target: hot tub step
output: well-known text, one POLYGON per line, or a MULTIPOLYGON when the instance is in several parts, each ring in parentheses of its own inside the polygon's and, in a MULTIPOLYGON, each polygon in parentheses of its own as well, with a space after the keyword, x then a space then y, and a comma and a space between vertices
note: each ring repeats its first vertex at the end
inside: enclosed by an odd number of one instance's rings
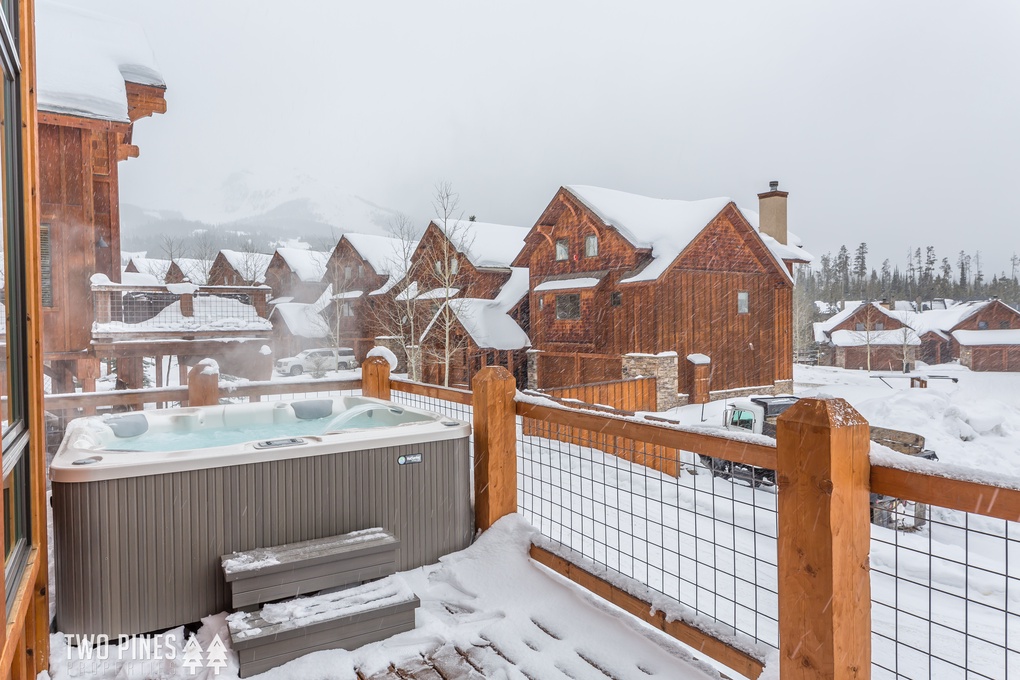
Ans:
POLYGON ((232 605, 235 609, 328 589, 362 583, 395 573, 399 540, 381 528, 373 528, 330 537, 236 553, 222 557, 224 577, 230 589, 232 605))
POLYGON ((265 606, 258 612, 237 612, 228 617, 233 649, 238 653, 241 679, 260 673, 312 652, 329 649, 353 649, 414 628, 415 609, 419 606, 419 600, 406 586, 394 579, 385 579, 340 592, 297 599, 265 606))

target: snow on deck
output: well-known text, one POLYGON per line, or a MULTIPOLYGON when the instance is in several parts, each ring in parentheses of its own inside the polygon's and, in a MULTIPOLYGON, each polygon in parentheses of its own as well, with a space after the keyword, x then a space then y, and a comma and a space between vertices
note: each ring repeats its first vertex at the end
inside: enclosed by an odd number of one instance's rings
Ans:
POLYGON ((132 22, 49 0, 40 0, 36 5, 38 106, 41 111, 113 121, 129 122, 126 82, 161 87, 165 84, 142 27, 132 22))
POLYGON ((215 296, 195 296, 193 300, 193 316, 183 316, 180 301, 175 301, 150 319, 137 323, 129 323, 117 321, 93 324, 93 335, 140 332, 164 332, 168 333, 226 331, 232 332, 243 331, 247 332, 272 330, 272 324, 266 319, 259 317, 254 307, 231 298, 215 296))
MULTIPOLYGON (((499 521, 466 550, 443 557, 439 563, 389 577, 372 587, 414 593, 421 601, 414 630, 352 650, 327 650, 308 655, 259 676, 268 680, 306 680, 310 678, 374 678, 433 677, 455 677, 470 680, 478 678, 572 678, 582 680, 668 678, 676 680, 719 680, 719 674, 695 658, 675 640, 611 608, 603 601, 534 563, 527 555, 535 530, 517 515, 499 521)), ((80 659, 60 632, 51 636, 50 676, 53 680, 139 677, 144 663, 151 671, 154 648, 174 648, 174 659, 159 662, 160 678, 196 678, 185 665, 184 630, 179 628, 150 639, 141 638, 122 649, 115 643, 96 652, 109 655, 103 663, 80 659)), ((205 650, 215 634, 230 646, 225 613, 205 618, 196 638, 205 650)), ((215 677, 225 680, 237 679, 237 656, 228 649, 225 664, 215 677)), ((278 615, 290 621, 301 605, 282 605, 278 615)))

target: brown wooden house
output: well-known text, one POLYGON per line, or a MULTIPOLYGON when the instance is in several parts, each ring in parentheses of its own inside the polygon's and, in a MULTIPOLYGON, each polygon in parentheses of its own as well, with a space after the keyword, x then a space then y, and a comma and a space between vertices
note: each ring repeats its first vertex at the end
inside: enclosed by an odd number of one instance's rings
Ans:
POLYGON ((48 371, 57 392, 72 389, 71 376, 81 379, 89 390, 98 375, 98 359, 89 351, 94 314, 89 277, 99 272, 115 282, 120 280, 119 162, 139 155, 139 148, 132 144, 133 124, 141 118, 166 111, 165 86, 151 56, 136 47, 147 43, 139 28, 123 24, 105 25, 95 14, 66 9, 46 11, 50 30, 56 31, 51 43, 52 52, 44 54, 39 96, 39 136, 44 338, 48 371), (108 38, 104 53, 97 53, 96 32, 108 38), (109 84, 120 97, 107 94, 109 84), (79 36, 90 38, 78 46, 79 36), (69 74, 81 74, 81 79, 70 78, 69 74))
POLYGON ((323 282, 329 254, 322 252, 289 247, 276 249, 265 271, 265 284, 272 289, 274 298, 286 298, 288 302, 309 303, 316 301, 325 289, 327 284, 323 282))
POLYGON ((266 282, 266 271, 273 256, 261 253, 223 249, 217 255, 210 266, 207 279, 207 285, 214 286, 240 286, 261 285, 266 282))
POLYGON ((330 255, 323 280, 331 286, 333 303, 324 313, 330 333, 337 345, 353 347, 359 361, 363 361, 366 353, 375 345, 377 336, 401 336, 403 315, 394 299, 404 278, 410 257, 417 246, 416 242, 375 235, 349 233, 343 235, 330 255))
MULTIPOLYGON (((776 189, 760 195, 763 223, 759 232, 756 214, 742 211, 726 198, 692 201, 662 200, 594 187, 561 187, 534 226, 514 264, 530 268, 530 337, 538 357, 538 387, 621 378, 620 356, 629 353, 655 354, 674 351, 680 356, 680 376, 689 374, 682 365, 688 355, 701 354, 711 358, 711 392, 753 388, 757 391, 792 388, 792 279, 789 271, 794 262, 811 260, 809 254, 790 244, 786 228, 786 193, 776 189), (589 355, 578 363, 575 355, 589 355)), ((679 390, 690 394, 692 387, 680 383, 679 390)))
POLYGON ((475 370, 497 359, 521 377, 525 371, 525 351, 530 343, 527 330, 529 309, 523 274, 511 265, 525 245, 529 228, 465 220, 437 219, 429 223, 412 255, 408 273, 397 297, 398 301, 413 297, 418 339, 415 344, 421 348, 424 380, 442 384, 449 379, 457 384, 467 384, 475 370), (494 348, 490 333, 483 328, 491 324, 509 329, 494 348), (452 339, 447 343, 447 329, 452 339))
POLYGON ((961 364, 977 371, 1020 371, 1020 312, 997 299, 958 303, 942 309, 932 309, 921 312, 906 313, 905 321, 917 329, 922 342, 919 358, 929 364, 938 364, 958 359, 961 364))
POLYGON ((819 350, 819 364, 851 369, 890 371, 902 371, 912 369, 922 342, 914 328, 904 321, 902 313, 891 311, 880 303, 871 301, 852 304, 826 321, 815 323, 815 337, 819 350))

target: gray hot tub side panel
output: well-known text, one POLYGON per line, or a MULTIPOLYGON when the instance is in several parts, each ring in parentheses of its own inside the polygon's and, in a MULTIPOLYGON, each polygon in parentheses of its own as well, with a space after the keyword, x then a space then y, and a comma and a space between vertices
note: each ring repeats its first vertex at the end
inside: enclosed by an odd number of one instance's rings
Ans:
POLYGON ((437 562, 440 556, 468 547, 475 527, 470 498, 470 463, 467 438, 159 475, 71 484, 53 482, 54 539, 56 552, 57 628, 65 633, 121 635, 148 632, 194 622, 207 615, 230 609, 230 593, 223 578, 220 557, 228 553, 325 537, 376 526, 387 529, 400 540, 396 568, 405 570, 437 562), (423 453, 423 463, 398 465, 400 455, 423 453))

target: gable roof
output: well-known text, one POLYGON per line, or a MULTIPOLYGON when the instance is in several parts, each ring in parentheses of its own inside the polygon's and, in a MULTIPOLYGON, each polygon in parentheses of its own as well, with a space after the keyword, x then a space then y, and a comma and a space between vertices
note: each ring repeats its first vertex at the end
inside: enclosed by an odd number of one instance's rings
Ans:
POLYGON ((303 282, 321 282, 326 272, 326 267, 329 257, 329 253, 298 248, 284 247, 276 250, 289 269, 303 282))
MULTIPOLYGON (((563 187, 603 222, 614 229, 635 248, 651 250, 652 260, 643 269, 628 277, 621 279, 621 283, 656 281, 717 215, 733 201, 724 197, 691 201, 653 198, 610 189, 580 185, 572 185, 563 187)), ((759 232, 757 214, 737 208, 775 260, 778 267, 788 279, 790 274, 781 264, 781 260, 810 261, 812 255, 793 246, 784 246, 774 239, 759 232)))
POLYGON ((848 330, 840 330, 831 333, 831 341, 834 346, 843 347, 884 346, 920 346, 921 341, 916 333, 908 327, 889 330, 856 331, 848 330))
POLYGON ((531 228, 465 220, 444 220, 438 219, 431 221, 447 238, 457 251, 465 255, 473 266, 480 268, 509 268, 514 260, 525 246, 525 239, 531 228))
POLYGON ((315 302, 307 303, 282 302, 275 305, 270 315, 270 320, 277 316, 290 332, 294 336, 319 339, 329 336, 329 327, 321 312, 328 307, 332 298, 332 286, 328 285, 326 289, 315 302))
POLYGON ((114 17, 48 0, 40 0, 36 5, 38 106, 41 111, 119 122, 130 122, 126 82, 163 88, 165 84, 143 30, 137 24, 114 17))
POLYGON ((272 259, 272 254, 239 251, 224 249, 219 252, 232 268, 243 277, 250 274, 254 283, 264 283, 266 271, 272 259))
POLYGON ((983 301, 970 301, 958 303, 943 309, 934 309, 921 312, 899 311, 891 313, 915 329, 920 335, 933 330, 947 335, 954 328, 967 319, 994 302, 996 300, 985 300, 983 301))
MULTIPOLYGON (((401 239, 391 237, 354 233, 346 233, 341 237, 341 241, 347 241, 354 250, 372 269, 379 276, 388 276, 387 281, 377 290, 369 294, 382 294, 387 292, 403 279, 406 274, 406 263, 403 256, 405 244, 401 239)), ((411 253, 416 248, 417 244, 413 243, 410 248, 411 253)))
MULTIPOLYGON (((878 302, 847 301, 843 310, 824 321, 813 323, 815 342, 825 342, 828 336, 833 335, 832 330, 862 309, 865 305, 870 304, 886 316, 906 324, 898 314, 887 309, 878 302)), ((912 328, 913 324, 907 324, 912 328)), ((871 331, 873 333, 882 331, 871 331)))
MULTIPOLYGON (((494 299, 464 298, 447 300, 443 306, 449 305, 461 326, 479 348, 502 350, 515 350, 531 346, 530 338, 508 313, 528 294, 529 272, 527 268, 513 267, 509 278, 494 299)), ((440 307, 423 333, 423 339, 438 319, 444 307, 440 307)))

